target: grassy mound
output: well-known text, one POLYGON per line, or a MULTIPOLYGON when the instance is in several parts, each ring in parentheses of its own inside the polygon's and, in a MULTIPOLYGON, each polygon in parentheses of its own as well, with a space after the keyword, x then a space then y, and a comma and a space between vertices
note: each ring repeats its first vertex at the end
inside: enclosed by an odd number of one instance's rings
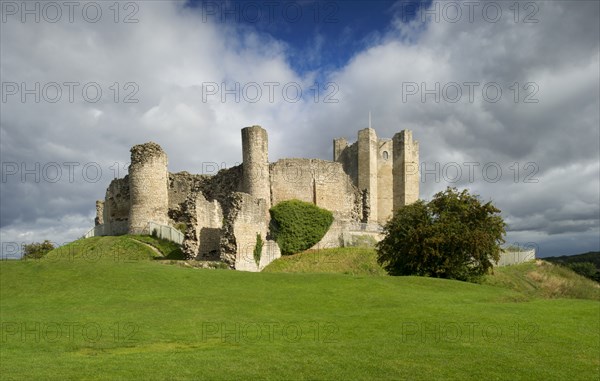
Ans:
POLYGON ((333 221, 333 216, 330 211, 317 207, 316 205, 298 200, 291 200, 281 202, 270 209, 272 221, 271 231, 280 248, 283 255, 287 255, 297 253, 306 250, 310 248, 320 241, 327 232, 333 221))
POLYGON ((123 236, 132 239, 143 242, 152 246, 161 252, 162 256, 163 257, 159 259, 177 260, 181 260, 185 259, 184 253, 182 252, 181 247, 177 244, 171 241, 164 239, 158 238, 151 236, 141 236, 138 235, 134 236, 123 236))
POLYGON ((297 273, 338 273, 354 275, 386 275, 385 271, 377 262, 376 252, 372 249, 366 248, 355 248, 336 248, 317 250, 311 250, 293 255, 282 257, 274 261, 265 268, 262 272, 297 273))
POLYGON ((57 261, 66 260, 71 261, 78 260, 89 262, 108 261, 119 262, 158 259, 183 259, 183 254, 177 244, 166 240, 159 239, 149 236, 137 236, 124 235, 122 236, 113 236, 93 237, 75 241, 50 251, 42 260, 47 261, 57 261))
POLYGON ((485 276, 483 283, 484 284, 508 288, 519 292, 529 297, 556 298, 572 298, 600 300, 600 286, 599 284, 576 273, 569 268, 541 260, 538 260, 511 266, 500 267, 494 269, 494 274, 485 276))
MULTIPOLYGON (((485 276, 482 280, 482 284, 514 290, 519 293, 521 299, 540 298, 571 298, 600 300, 600 285, 576 273, 568 268, 539 260, 517 265, 494 268, 494 273, 485 276)), ((274 261, 265 268, 262 272, 283 273, 334 273, 356 275, 388 275, 385 271, 377 262, 377 255, 374 249, 367 248, 337 248, 308 251, 280 258, 274 261)))

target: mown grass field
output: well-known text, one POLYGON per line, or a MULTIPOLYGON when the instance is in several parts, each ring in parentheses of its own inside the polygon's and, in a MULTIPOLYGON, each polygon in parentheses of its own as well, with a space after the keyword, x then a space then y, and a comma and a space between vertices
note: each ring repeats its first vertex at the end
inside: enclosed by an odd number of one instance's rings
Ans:
POLYGON ((600 371, 600 302, 588 299, 542 298, 539 294, 506 288, 504 284, 474 284, 438 279, 326 273, 248 273, 225 270, 209 270, 160 265, 152 250, 126 237, 109 241, 86 241, 85 250, 105 253, 94 258, 70 247, 72 255, 52 253, 46 260, 0 262, 0 315, 1 325, 0 373, 3 380, 45 379, 58 380, 311 379, 361 379, 580 380, 597 379, 600 371), (118 256, 103 247, 112 245, 118 256))

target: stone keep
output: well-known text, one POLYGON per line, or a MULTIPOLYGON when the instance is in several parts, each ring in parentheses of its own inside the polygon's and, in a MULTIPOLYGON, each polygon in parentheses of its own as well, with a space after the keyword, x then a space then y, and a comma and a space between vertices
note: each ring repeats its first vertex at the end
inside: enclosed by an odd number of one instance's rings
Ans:
POLYGON ((362 194, 363 200, 363 217, 362 222, 384 224, 392 217, 394 210, 414 202, 418 199, 419 189, 419 174, 418 169, 419 151, 418 142, 412 140, 412 131, 404 130, 396 134, 393 139, 379 139, 372 127, 358 131, 358 141, 351 145, 343 138, 333 140, 333 160, 342 163, 345 171, 362 194))
POLYGON ((412 131, 408 130, 404 130, 399 133, 395 134, 393 138, 393 150, 394 154, 393 171, 393 179, 394 209, 416 202, 419 196, 419 170, 418 166, 419 156, 419 147, 418 142, 412 139, 412 131))
POLYGON ((130 205, 128 224, 128 234, 139 234, 149 222, 167 225, 169 224, 168 213, 168 185, 167 156, 158 144, 151 142, 131 147, 131 163, 129 167, 130 205))

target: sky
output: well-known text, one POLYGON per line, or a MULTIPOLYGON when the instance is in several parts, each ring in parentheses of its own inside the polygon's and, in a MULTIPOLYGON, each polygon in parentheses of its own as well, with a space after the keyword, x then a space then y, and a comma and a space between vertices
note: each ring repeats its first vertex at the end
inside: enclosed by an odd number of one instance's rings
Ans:
POLYGON ((406 128, 420 144, 421 198, 427 200, 448 186, 467 189, 499 207, 507 224, 507 244, 536 248, 538 257, 600 251, 600 14, 598 1, 476 1, 472 2, 306 1, 137 1, 109 2, 0 2, 0 78, 3 90, 0 105, 0 236, 3 257, 15 256, 20 245, 49 239, 59 245, 77 239, 94 226, 95 200, 102 199, 111 179, 126 175, 130 146, 155 140, 168 154, 170 172, 209 173, 241 163, 241 127, 259 124, 269 132, 269 161, 287 157, 332 158, 332 139, 342 137, 354 142, 358 130, 368 127, 369 118, 379 137, 388 138, 406 128))

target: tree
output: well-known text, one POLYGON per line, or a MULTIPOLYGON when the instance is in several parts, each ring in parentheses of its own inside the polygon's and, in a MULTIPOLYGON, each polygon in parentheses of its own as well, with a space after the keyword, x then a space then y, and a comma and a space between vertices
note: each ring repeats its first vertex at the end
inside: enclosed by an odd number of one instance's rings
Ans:
POLYGON ((416 275, 472 281, 489 271, 499 259, 501 250, 500 245, 504 243, 505 225, 499 210, 490 202, 483 204, 476 195, 470 195, 466 189, 460 192, 455 188, 448 187, 446 191, 437 193, 429 203, 420 200, 410 205, 398 209, 391 220, 384 227, 385 238, 377 244, 378 262, 392 275, 416 275))
POLYGON ((52 242, 48 240, 44 240, 44 242, 40 243, 35 243, 27 244, 23 246, 23 259, 39 259, 46 255, 49 252, 55 248, 52 242))

